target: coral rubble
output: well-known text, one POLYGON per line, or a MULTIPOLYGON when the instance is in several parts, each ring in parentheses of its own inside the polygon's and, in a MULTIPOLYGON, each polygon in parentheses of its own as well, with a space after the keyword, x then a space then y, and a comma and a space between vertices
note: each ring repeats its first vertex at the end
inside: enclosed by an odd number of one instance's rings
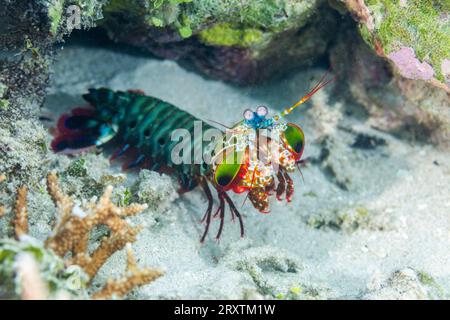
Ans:
POLYGON ((436 299, 448 299, 448 298, 443 289, 430 275, 422 271, 415 270, 411 268, 405 268, 394 272, 393 272, 388 279, 383 280, 375 278, 372 281, 368 286, 368 292, 363 297, 364 299, 381 300, 387 299, 396 300, 413 300, 436 299))
POLYGON ((23 119, 19 120, 8 120, 0 115, 1 120, 0 129, 0 171, 8 177, 8 182, 14 184, 15 188, 25 184, 34 187, 55 160, 55 156, 48 152, 47 146, 49 142, 49 134, 37 120, 31 119, 27 120, 23 119))

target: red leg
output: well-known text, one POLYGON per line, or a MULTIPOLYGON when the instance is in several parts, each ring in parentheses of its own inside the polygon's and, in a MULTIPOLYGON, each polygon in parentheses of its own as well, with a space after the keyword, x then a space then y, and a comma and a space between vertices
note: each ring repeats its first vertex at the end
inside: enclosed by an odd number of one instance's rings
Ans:
POLYGON ((294 187, 292 178, 289 176, 287 172, 283 172, 285 180, 287 181, 286 194, 286 199, 289 203, 291 201, 293 193, 294 193, 294 187))
POLYGON ((223 207, 224 207, 225 203, 224 205, 224 199, 221 195, 220 193, 218 194, 220 203, 218 208, 216 212, 213 217, 214 218, 218 217, 220 212, 220 208, 223 207))
POLYGON ((277 176, 279 183, 276 190, 276 196, 277 200, 281 201, 282 200, 281 197, 286 190, 285 178, 284 177, 280 169, 277 174, 277 176))
POLYGON ((203 243, 205 239, 208 232, 211 220, 211 215, 213 204, 213 198, 209 187, 207 182, 203 180, 201 183, 203 189, 206 195, 208 202, 208 206, 204 216, 201 221, 202 223, 206 221, 205 229, 200 241, 203 243))
POLYGON ((243 220, 241 215, 230 198, 229 197, 225 192, 222 192, 223 196, 228 204, 230 208, 230 209, 238 218, 240 226, 240 230, 241 236, 242 238, 244 235, 244 229, 243 220))
POLYGON ((220 203, 220 205, 216 214, 220 212, 220 223, 218 231, 216 236, 216 240, 219 240, 220 237, 222 232, 224 223, 225 207, 224 199, 222 195, 222 194, 219 193, 220 203))

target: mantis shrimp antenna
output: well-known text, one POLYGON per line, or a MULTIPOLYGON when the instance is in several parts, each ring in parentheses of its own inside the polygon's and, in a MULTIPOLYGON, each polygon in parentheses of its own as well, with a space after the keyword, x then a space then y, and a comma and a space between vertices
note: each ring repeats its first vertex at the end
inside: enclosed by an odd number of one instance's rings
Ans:
POLYGON ((329 74, 329 70, 327 70, 320 80, 318 82, 310 91, 310 92, 303 97, 296 103, 292 106, 284 110, 279 114, 274 116, 272 119, 275 121, 277 121, 283 117, 284 117, 289 114, 296 108, 304 103, 310 99, 314 94, 327 85, 331 82, 335 80, 335 76, 334 76, 330 79, 326 79, 327 75, 329 74))

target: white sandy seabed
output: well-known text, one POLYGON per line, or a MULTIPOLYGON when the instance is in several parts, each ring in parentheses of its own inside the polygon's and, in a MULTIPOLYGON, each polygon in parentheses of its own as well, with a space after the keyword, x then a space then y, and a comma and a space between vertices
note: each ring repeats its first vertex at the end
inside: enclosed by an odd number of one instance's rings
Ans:
MULTIPOLYGON (((148 220, 134 247, 140 265, 162 268, 167 273, 155 282, 135 291, 131 298, 148 299, 182 298, 187 299, 297 298, 301 299, 370 298, 449 298, 450 284, 450 156, 428 145, 414 145, 369 127, 366 120, 344 115, 345 106, 330 95, 330 88, 318 93, 306 108, 295 112, 288 120, 303 126, 307 141, 304 157, 314 159, 322 155, 322 161, 315 161, 303 170, 304 182, 298 173, 293 174, 296 190, 292 203, 273 201, 270 214, 264 215, 257 212, 248 201, 240 210, 244 215, 246 235, 242 240, 239 236, 239 226, 227 217, 223 234, 218 243, 214 238, 218 225, 216 220, 204 245, 198 242, 204 227, 198 223, 206 208, 206 201, 199 189, 176 198, 171 194, 168 206, 139 218, 141 222, 148 220), (351 147, 360 132, 386 141, 371 151, 351 147)), ((79 97, 90 87, 105 87, 122 90, 139 89, 181 107, 202 119, 211 119, 230 125, 241 119, 243 109, 263 104, 269 106, 273 112, 296 101, 324 71, 318 70, 305 71, 260 87, 238 88, 218 81, 208 80, 169 61, 156 60, 97 48, 72 45, 63 49, 54 68, 53 82, 45 108, 62 112, 83 101, 79 97)), ((107 263, 96 278, 99 283, 111 275, 121 275, 124 267, 124 255, 121 251, 107 263)), ((171 181, 153 174, 155 188, 167 188, 171 181)), ((240 209, 244 196, 232 196, 240 209)))

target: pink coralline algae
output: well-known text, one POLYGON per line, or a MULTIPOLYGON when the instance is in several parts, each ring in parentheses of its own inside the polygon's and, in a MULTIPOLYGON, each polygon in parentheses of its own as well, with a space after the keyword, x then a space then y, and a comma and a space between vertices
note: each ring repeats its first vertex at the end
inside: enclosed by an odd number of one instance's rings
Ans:
POLYGON ((450 80, 450 60, 448 59, 444 59, 441 66, 441 71, 444 75, 444 76, 450 80))
POLYGON ((401 75, 407 78, 417 80, 428 80, 432 78, 434 74, 434 70, 428 63, 424 62, 420 62, 416 57, 415 53, 413 49, 409 47, 402 47, 400 50, 393 52, 388 55, 388 58, 394 62, 398 69, 401 75))

